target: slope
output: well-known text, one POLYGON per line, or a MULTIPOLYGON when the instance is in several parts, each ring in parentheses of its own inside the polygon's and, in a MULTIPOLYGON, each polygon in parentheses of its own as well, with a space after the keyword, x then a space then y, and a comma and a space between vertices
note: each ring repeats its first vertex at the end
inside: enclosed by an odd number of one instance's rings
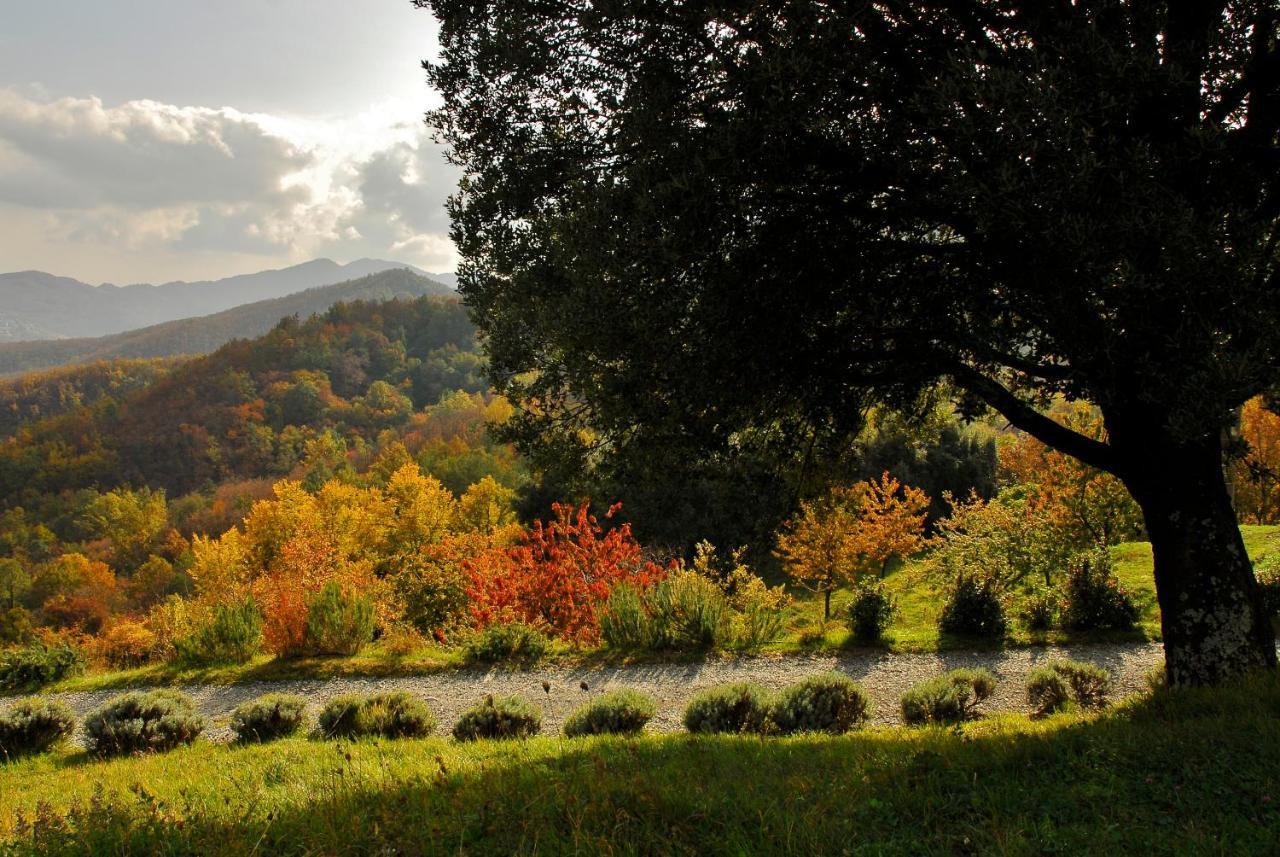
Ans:
POLYGON ((392 269, 360 278, 239 306, 210 315, 176 320, 108 336, 27 342, 0 342, 0 377, 72 364, 127 358, 150 358, 207 353, 234 339, 255 337, 266 333, 281 318, 295 315, 304 319, 339 302, 453 294, 450 288, 404 269, 392 269))

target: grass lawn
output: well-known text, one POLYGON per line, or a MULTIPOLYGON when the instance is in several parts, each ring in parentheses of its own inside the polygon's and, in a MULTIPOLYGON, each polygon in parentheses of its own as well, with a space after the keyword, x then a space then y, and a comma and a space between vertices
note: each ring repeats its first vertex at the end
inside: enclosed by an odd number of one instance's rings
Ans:
MULTIPOLYGON (((1003 641, 979 641, 946 637, 938 632, 937 620, 942 608, 943 594, 938 584, 924 578, 915 565, 907 564, 891 572, 886 580, 899 609, 880 647, 894 652, 923 652, 960 648, 965 649, 1094 642, 1157 640, 1161 638, 1149 542, 1130 542, 1111 548, 1117 576, 1138 602, 1142 610, 1137 629, 1131 632, 1071 633, 1062 631, 1030 632, 1013 615, 1009 633, 1003 641)), ((129 670, 99 671, 70 678, 51 687, 55 691, 78 691, 186 683, 230 684, 284 679, 408 675, 465 667, 465 657, 459 649, 432 645, 408 653, 394 652, 376 643, 356 656, 344 658, 305 658, 282 660, 263 657, 244 665, 192 669, 168 664, 157 664, 129 670)), ((842 618, 851 595, 847 589, 833 594, 832 621, 823 624, 821 596, 797 589, 794 603, 788 608, 784 637, 762 649, 765 654, 835 651, 849 646, 849 634, 842 618)), ((620 654, 601 649, 584 651, 556 643, 548 662, 565 666, 605 666, 631 662, 689 660, 700 658, 697 653, 649 655, 620 654)), ((1280 526, 1242 526, 1246 548, 1256 561, 1272 550, 1280 550, 1280 526)))
POLYGON ((69 752, 11 763, 0 769, 0 854, 44 854, 843 854, 1274 854, 1280 829, 1280 676, 1269 674, 1225 690, 1168 692, 1129 700, 1102 714, 1064 714, 1037 721, 1009 714, 952 729, 881 729, 838 738, 819 736, 777 739, 675 735, 460 745, 443 739, 330 743, 298 738, 263 746, 223 747, 201 744, 165 755, 102 762, 69 752))

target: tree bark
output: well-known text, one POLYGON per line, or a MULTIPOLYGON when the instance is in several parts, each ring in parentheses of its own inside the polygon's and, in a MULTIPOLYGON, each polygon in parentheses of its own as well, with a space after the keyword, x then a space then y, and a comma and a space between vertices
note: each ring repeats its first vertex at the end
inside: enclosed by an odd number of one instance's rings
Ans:
POLYGON ((824 622, 830 621, 830 612, 831 596, 832 592, 828 589, 824 590, 824 622))
POLYGON ((1221 445, 1217 437, 1192 444, 1163 443, 1149 435, 1143 451, 1129 450, 1121 477, 1142 509, 1153 553, 1156 589, 1159 602, 1169 685, 1213 685, 1259 667, 1277 666, 1275 634, 1240 533, 1224 476, 1221 445))

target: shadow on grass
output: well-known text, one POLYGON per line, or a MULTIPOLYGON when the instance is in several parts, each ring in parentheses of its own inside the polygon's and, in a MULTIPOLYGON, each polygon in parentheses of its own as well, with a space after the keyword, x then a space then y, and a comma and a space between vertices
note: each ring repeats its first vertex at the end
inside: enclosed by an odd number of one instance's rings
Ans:
MULTIPOLYGON (((775 854, 1101 854, 1272 853, 1279 836, 1280 681, 1269 675, 1222 691, 1165 692, 1097 718, 1059 717, 1033 723, 1008 717, 975 722, 960 730, 894 730, 841 737, 774 739, 675 736, 575 741, 541 739, 526 745, 493 745, 461 749, 437 740, 344 745, 324 757, 298 792, 278 793, 246 780, 236 794, 197 792, 159 798, 144 788, 133 794, 103 795, 68 813, 51 812, 16 840, 16 853, 381 854, 467 853, 775 854)), ((203 763, 250 766, 266 749, 252 756, 227 749, 203 763)))

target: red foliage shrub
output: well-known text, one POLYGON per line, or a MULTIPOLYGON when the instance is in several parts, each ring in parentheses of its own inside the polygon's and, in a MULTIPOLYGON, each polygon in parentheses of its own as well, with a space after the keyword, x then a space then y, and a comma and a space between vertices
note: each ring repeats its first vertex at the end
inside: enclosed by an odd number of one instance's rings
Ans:
MULTIPOLYGON (((663 578, 667 569, 645 558, 627 523, 606 532, 585 504, 577 508, 567 504, 554 504, 554 519, 544 524, 539 520, 514 546, 489 548, 465 563, 473 619, 482 626, 502 621, 518 621, 547 628, 565 640, 594 643, 599 637, 599 609, 615 586, 624 582, 643 589, 663 578)), ((620 506, 613 506, 605 517, 610 519, 620 506)))

